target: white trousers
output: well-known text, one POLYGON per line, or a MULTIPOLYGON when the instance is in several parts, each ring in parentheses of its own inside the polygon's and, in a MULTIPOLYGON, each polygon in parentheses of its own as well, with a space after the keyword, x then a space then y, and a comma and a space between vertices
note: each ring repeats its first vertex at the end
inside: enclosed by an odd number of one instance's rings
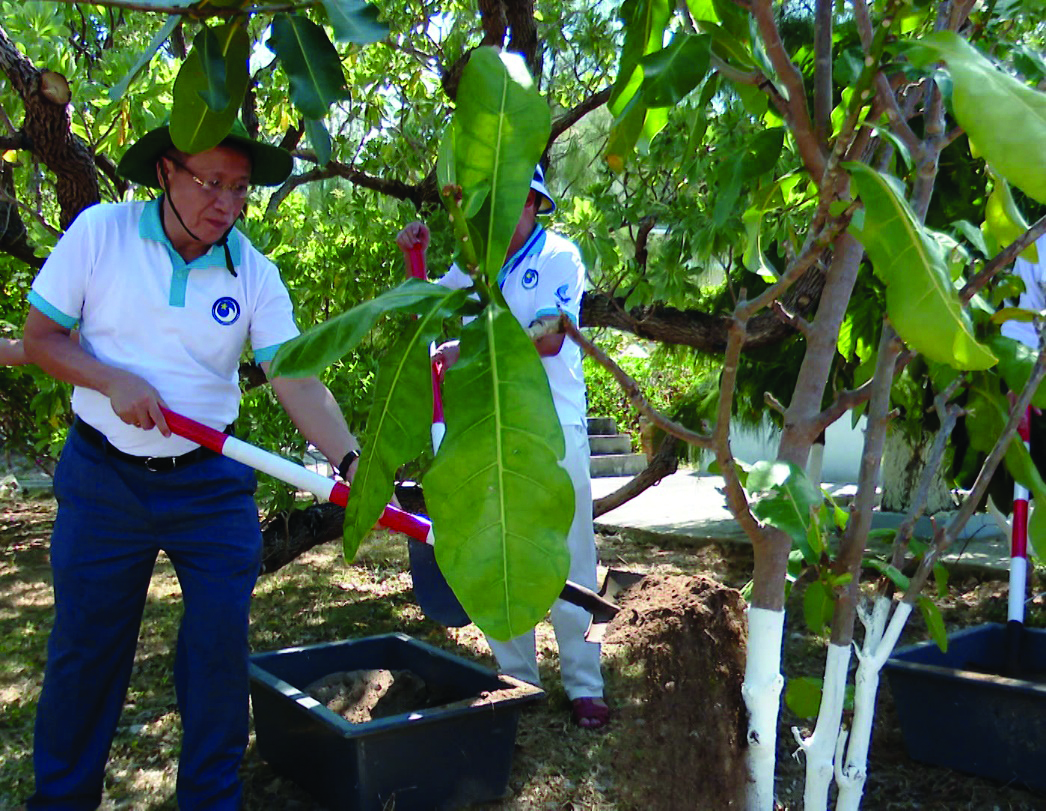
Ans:
MULTIPOLYGON (((597 589, 596 552, 593 529, 589 447, 587 428, 579 425, 563 425, 567 453, 562 464, 569 474, 574 486, 575 510, 568 537, 568 544, 571 560, 568 578, 573 582, 592 589, 597 589)), ((561 676, 568 699, 603 696, 603 680, 600 668, 600 646, 584 639, 591 618, 587 611, 557 598, 551 609, 551 619, 559 651, 561 676)), ((531 631, 506 642, 500 642, 487 637, 488 643, 496 658, 501 671, 534 685, 541 685, 536 657, 535 634, 531 631)))

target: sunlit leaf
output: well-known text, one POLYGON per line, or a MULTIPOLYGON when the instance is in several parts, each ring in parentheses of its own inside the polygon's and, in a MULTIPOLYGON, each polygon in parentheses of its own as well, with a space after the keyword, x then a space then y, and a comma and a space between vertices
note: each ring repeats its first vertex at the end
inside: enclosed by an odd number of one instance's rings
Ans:
POLYGON ((903 592, 909 588, 910 584, 910 579, 894 566, 878 559, 873 557, 869 557, 864 560, 864 564, 886 576, 895 585, 897 589, 903 592))
POLYGON ((851 224, 850 230, 866 249, 876 272, 887 285, 887 312, 894 329, 909 346, 930 359, 962 369, 984 369, 993 365, 997 359, 974 337, 970 320, 951 281, 940 246, 926 231, 891 181, 864 163, 850 162, 844 165, 852 174, 865 209, 862 225, 851 224))
POLYGON ((1000 70, 965 39, 950 31, 940 31, 921 38, 909 52, 910 59, 924 65, 938 59, 947 63, 953 84, 952 107, 956 118, 979 153, 1012 184, 1040 203, 1046 203, 1046 152, 1041 147, 1046 141, 1046 95, 1028 86, 1000 70))
POLYGON ((533 628, 544 616, 565 584, 570 561, 566 538, 574 513, 573 487, 567 472, 556 463, 565 453, 563 434, 551 397, 547 376, 534 347, 510 311, 494 302, 461 332, 461 358, 447 373, 443 391, 447 433, 425 481, 427 502, 434 525, 436 558, 448 582, 467 613, 482 630, 497 639, 507 640, 533 628))
POLYGON ((812 522, 811 510, 819 507, 823 500, 821 492, 810 480, 803 469, 793 463, 784 461, 762 461, 753 465, 748 477, 746 488, 754 515, 763 522, 785 532, 798 544, 807 544, 807 533, 812 522))
MULTIPOLYGON (((505 261, 507 249, 527 196, 535 168, 547 143, 551 125, 551 115, 547 103, 538 92, 520 56, 484 46, 473 52, 463 72, 458 92, 457 107, 451 127, 453 138, 454 174, 463 191, 462 208, 481 237, 480 264, 493 286, 505 261)), ((449 150, 441 150, 442 158, 449 150)))
POLYGON ((431 437, 430 429, 433 398, 429 345, 438 335, 443 319, 455 311, 457 303, 465 297, 465 291, 456 291, 453 296, 432 302, 429 310, 414 322, 386 356, 378 371, 373 404, 368 416, 362 453, 345 513, 343 539, 345 560, 352 561, 364 537, 369 533, 393 495, 396 471, 403 465, 415 459, 430 447, 431 437))
MULTIPOLYGON (((988 232, 996 241, 1000 250, 1008 246, 1023 235, 1028 229, 1028 225, 1015 202, 1007 182, 1003 178, 995 176, 993 190, 988 198, 985 211, 985 226, 988 232)), ((1031 263, 1038 263, 1038 252, 1034 242, 1019 255, 1031 263)))
POLYGON ((272 363, 271 372, 274 376, 303 377, 317 374, 354 349, 382 315, 393 311, 422 312, 432 300, 460 300, 455 291, 418 279, 409 279, 401 285, 311 328, 301 335, 281 346, 272 363))

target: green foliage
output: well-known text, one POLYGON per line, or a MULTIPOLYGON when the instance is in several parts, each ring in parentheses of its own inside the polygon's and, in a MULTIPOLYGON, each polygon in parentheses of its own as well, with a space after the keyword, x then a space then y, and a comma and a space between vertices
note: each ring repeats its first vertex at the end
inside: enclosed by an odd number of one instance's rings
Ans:
POLYGON ((793 463, 785 461, 761 461, 752 466, 745 487, 753 514, 763 522, 784 532, 798 544, 808 544, 808 536, 813 518, 812 513, 823 503, 823 496, 820 491, 809 479, 804 471, 793 463))
POLYGON ((848 163, 844 166, 853 173, 858 192, 865 207, 863 221, 855 217, 851 230, 864 246, 878 275, 887 284, 887 310, 891 323, 905 342, 931 359, 962 369, 985 369, 996 363, 995 357, 973 337, 970 319, 961 305, 946 268, 940 245, 926 232, 900 193, 895 183, 865 164, 848 163))
POLYGON ((574 514, 573 489, 568 474, 555 463, 565 454, 563 436, 539 356, 510 311, 494 303, 462 331, 460 360, 448 371, 443 391, 447 434, 426 479, 426 493, 436 539, 436 558, 450 585, 473 621, 493 638, 506 640, 533 628, 557 598, 566 579, 571 559, 565 541, 574 514))
POLYGON ((324 118, 330 106, 345 97, 347 90, 339 56, 322 28, 304 17, 294 14, 277 14, 273 20, 272 33, 267 42, 268 47, 277 55, 289 79, 291 100, 307 119, 318 120, 324 118))
POLYGON ((956 118, 979 153, 1005 178, 1040 203, 1046 203, 1046 160, 1038 146, 1046 136, 1046 95, 1031 88, 1000 70, 970 44, 952 32, 942 31, 921 38, 911 54, 922 65, 942 58, 948 66, 953 86, 952 105, 956 118))
MULTIPOLYGON (((714 384, 714 373, 704 369, 700 361, 690 353, 657 351, 649 355, 643 344, 636 344, 609 332, 595 338, 598 345, 611 356, 620 367, 636 381, 650 405, 662 413, 667 413, 691 427, 699 425, 701 420, 710 416, 707 408, 696 407, 695 401, 714 384)), ((639 451, 642 426, 639 414, 632 406, 620 386, 605 368, 586 356, 582 361, 587 392, 588 413, 592 416, 612 417, 619 432, 630 434, 634 451, 639 451)))
POLYGON ((461 187, 463 212, 479 244, 473 244, 480 263, 480 269, 492 287, 496 286, 509 244, 523 208, 536 165, 547 142, 551 124, 548 106, 536 89, 522 59, 516 54, 501 53, 492 48, 481 48, 473 53, 461 78, 457 107, 440 160, 440 176, 461 187))
POLYGON ((239 101, 245 91, 249 80, 247 62, 250 44, 246 28, 240 22, 229 22, 217 29, 204 28, 197 36, 190 54, 181 67, 173 89, 174 99, 170 120, 170 132, 175 147, 189 154, 213 148, 227 135, 239 111, 239 101))
POLYGON ((385 358, 379 370, 375 388, 374 401, 365 432, 364 452, 353 485, 353 496, 347 505, 344 527, 344 551, 347 562, 353 560, 361 542, 375 524, 393 495, 395 475, 401 466, 415 460, 430 448, 430 428, 433 404, 432 379, 429 364, 429 346, 437 334, 443 319, 457 314, 465 298, 465 291, 456 291, 450 296, 432 301, 427 311, 399 340, 385 358))

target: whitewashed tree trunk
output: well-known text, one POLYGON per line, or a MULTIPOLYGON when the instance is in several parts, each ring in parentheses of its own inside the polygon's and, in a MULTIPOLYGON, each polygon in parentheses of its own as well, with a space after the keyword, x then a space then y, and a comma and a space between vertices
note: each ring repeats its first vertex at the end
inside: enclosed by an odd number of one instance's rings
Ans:
POLYGON ((780 699, 784 680, 780 671, 784 621, 784 612, 751 607, 748 611, 748 638, 745 675, 742 687, 742 696, 749 714, 747 741, 750 782, 748 789, 746 804, 748 811, 774 811, 774 777, 776 758, 776 736, 780 699))
POLYGON ((863 795, 863 790, 867 774, 867 760, 874 720, 874 715, 881 670, 894 648, 912 610, 912 605, 907 602, 898 603, 887 626, 892 600, 881 596, 876 601, 871 617, 861 616, 866 628, 864 645, 858 651, 859 663, 855 680, 854 716, 844 763, 838 764, 836 778, 838 789, 836 811, 858 811, 863 795))
POLYGON ((798 728, 793 728, 793 733, 806 757, 806 774, 804 794, 804 811, 824 811, 827 807, 829 790, 834 773, 834 762, 838 739, 841 733, 841 722, 848 676, 850 645, 830 645, 827 653, 821 703, 814 731, 810 737, 803 739, 798 728))

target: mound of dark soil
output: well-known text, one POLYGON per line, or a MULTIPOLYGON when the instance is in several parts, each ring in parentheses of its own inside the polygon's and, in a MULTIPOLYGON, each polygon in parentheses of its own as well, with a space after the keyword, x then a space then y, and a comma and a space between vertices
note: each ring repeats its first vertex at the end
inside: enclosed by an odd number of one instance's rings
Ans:
POLYGON ((618 730, 615 758, 616 781, 628 806, 645 809, 716 808, 742 808, 747 778, 745 756, 746 712, 741 696, 746 647, 745 604, 739 592, 701 575, 689 576, 648 577, 620 598, 622 609, 607 629, 605 643, 624 645, 628 667, 636 667, 639 677, 630 681, 640 693, 633 696, 615 696, 618 730))

